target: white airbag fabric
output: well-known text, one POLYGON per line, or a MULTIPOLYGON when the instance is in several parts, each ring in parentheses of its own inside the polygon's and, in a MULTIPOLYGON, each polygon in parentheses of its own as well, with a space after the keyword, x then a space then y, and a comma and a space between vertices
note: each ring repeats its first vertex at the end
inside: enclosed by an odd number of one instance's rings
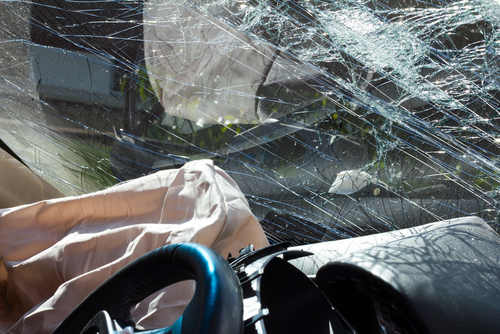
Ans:
MULTIPOLYGON (((0 333, 50 333, 77 304, 103 281, 125 265, 144 254, 161 246, 182 242, 196 242, 210 247, 225 257, 231 252, 234 256, 243 247, 251 243, 257 248, 267 245, 267 241, 258 222, 250 211, 247 201, 233 180, 209 160, 188 163, 179 170, 163 171, 115 186, 106 190, 87 195, 49 200, 13 208, 0 210, 0 256, 2 260, 0 267, 0 333)), ((133 315, 139 326, 145 328, 161 328, 172 324, 182 313, 194 292, 194 282, 182 282, 165 289, 141 302, 133 311, 133 315)))

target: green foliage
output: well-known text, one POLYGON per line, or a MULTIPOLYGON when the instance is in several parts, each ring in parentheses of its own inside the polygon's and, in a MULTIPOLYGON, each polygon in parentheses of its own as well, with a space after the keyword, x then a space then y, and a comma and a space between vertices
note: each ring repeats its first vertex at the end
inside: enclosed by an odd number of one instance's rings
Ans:
POLYGON ((83 160, 79 163, 80 168, 76 170, 80 173, 79 177, 83 180, 82 184, 84 184, 88 191, 102 190, 111 186, 118 182, 111 169, 110 160, 110 156, 111 146, 103 145, 99 145, 99 148, 90 146, 75 140, 68 140, 68 148, 83 160))

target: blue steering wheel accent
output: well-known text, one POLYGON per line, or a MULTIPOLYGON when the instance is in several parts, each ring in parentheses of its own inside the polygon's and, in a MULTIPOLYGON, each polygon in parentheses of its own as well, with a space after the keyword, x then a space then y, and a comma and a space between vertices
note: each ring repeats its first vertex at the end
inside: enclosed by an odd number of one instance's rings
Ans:
POLYGON ((155 292, 167 286, 180 281, 192 279, 196 281, 196 290, 193 298, 185 310, 182 317, 171 327, 146 331, 142 333, 209 334, 238 334, 243 332, 243 294, 237 277, 227 261, 214 251, 205 246, 192 243, 183 243, 159 248, 137 259, 120 270, 103 283, 78 305, 55 330, 52 334, 79 334, 82 330, 97 313, 104 310, 121 326, 135 326, 130 313, 130 309, 143 299, 155 292))

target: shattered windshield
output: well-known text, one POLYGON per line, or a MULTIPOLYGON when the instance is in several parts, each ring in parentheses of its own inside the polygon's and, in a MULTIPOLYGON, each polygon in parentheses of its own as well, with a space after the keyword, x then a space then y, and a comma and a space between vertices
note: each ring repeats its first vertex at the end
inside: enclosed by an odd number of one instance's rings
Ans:
POLYGON ((500 39, 500 4, 492 0, 435 1, 391 0, 350 1, 310 0, 186 0, 20 1, 0 1, 0 139, 41 177, 69 196, 101 190, 114 184, 162 170, 177 168, 191 160, 210 159, 234 179, 272 242, 289 240, 296 244, 333 240, 399 229, 440 220, 474 215, 484 218, 496 230, 498 226, 499 157, 500 39))

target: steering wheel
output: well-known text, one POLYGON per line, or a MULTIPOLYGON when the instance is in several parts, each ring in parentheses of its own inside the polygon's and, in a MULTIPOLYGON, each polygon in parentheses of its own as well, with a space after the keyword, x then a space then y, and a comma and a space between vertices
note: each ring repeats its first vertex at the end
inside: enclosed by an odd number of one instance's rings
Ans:
POLYGON ((227 261, 214 251, 205 246, 192 243, 183 243, 159 248, 137 259, 120 270, 103 283, 81 302, 64 320, 55 330, 52 334, 67 334, 72 333, 79 334, 82 330, 96 314, 103 310, 109 313, 110 317, 122 325, 135 327, 129 310, 143 299, 164 287, 183 280, 194 279, 197 284, 194 296, 181 317, 175 322, 173 326, 148 332, 160 333, 185 334, 216 334, 221 333, 238 334, 243 332, 243 297, 241 288, 237 277, 227 261))

